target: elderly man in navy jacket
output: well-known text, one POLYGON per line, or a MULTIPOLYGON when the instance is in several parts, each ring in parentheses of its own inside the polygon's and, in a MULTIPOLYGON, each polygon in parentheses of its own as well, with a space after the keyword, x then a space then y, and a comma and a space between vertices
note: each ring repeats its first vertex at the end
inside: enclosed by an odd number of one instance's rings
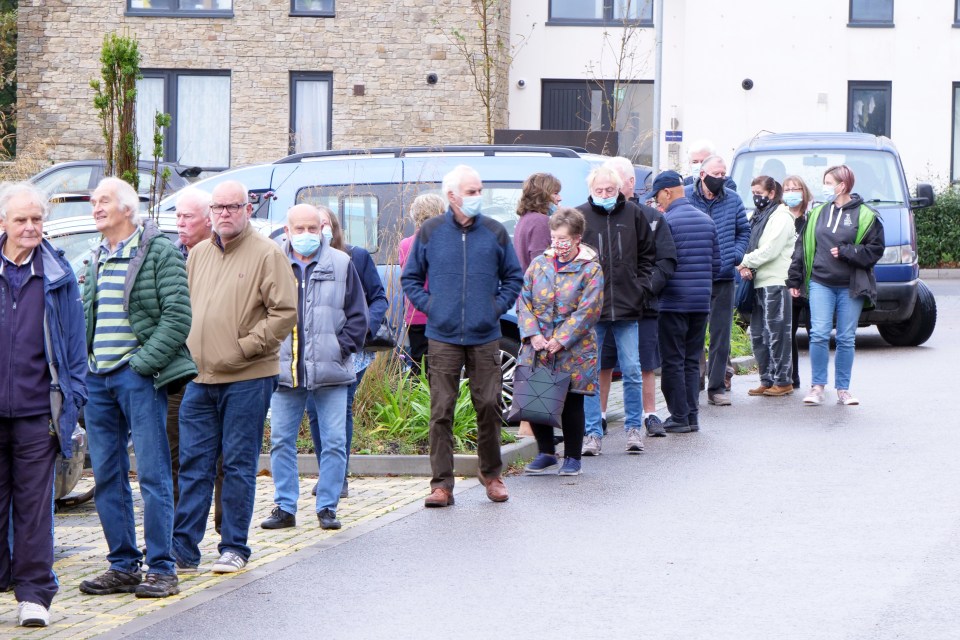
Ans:
POLYGON ((707 390, 709 403, 720 406, 731 405, 725 386, 726 366, 730 352, 735 287, 734 278, 735 266, 741 262, 746 250, 750 234, 750 229, 743 203, 738 194, 727 186, 726 165, 720 156, 710 156, 703 161, 699 178, 693 184, 686 186, 684 194, 689 203, 710 216, 716 225, 721 254, 721 266, 719 274, 714 280, 709 319, 710 342, 708 364, 707 390))
POLYGON ((659 342, 662 361, 661 385, 670 414, 663 427, 667 433, 681 433, 699 430, 698 408, 699 392, 699 359, 703 349, 707 319, 710 309, 712 287, 720 271, 721 257, 716 226, 711 218, 693 206, 685 197, 680 174, 673 171, 665 171, 658 175, 653 184, 653 196, 665 216, 677 248, 677 264, 674 273, 660 293, 659 304, 659 342))
POLYGON ((499 360, 500 316, 514 304, 522 286, 523 275, 509 235, 499 222, 482 214, 482 184, 479 174, 469 166, 459 165, 443 178, 443 190, 450 207, 444 215, 425 221, 417 234, 401 279, 404 291, 413 306, 428 316, 425 334, 429 341, 430 365, 428 372, 431 392, 430 445, 432 474, 431 493, 425 500, 426 507, 445 507, 453 504, 454 470, 452 423, 461 370, 465 365, 478 424, 479 477, 490 500, 501 503, 509 498, 501 477, 500 437, 501 413, 499 404, 502 382, 499 360), (424 287, 429 278, 429 291, 424 287))

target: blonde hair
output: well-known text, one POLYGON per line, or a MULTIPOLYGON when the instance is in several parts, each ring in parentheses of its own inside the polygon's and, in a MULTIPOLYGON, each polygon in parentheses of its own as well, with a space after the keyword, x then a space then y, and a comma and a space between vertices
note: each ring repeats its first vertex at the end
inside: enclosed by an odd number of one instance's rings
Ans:
POLYGON ((416 229, 419 229, 424 222, 433 217, 440 215, 446 210, 447 206, 445 199, 436 194, 421 194, 415 198, 410 208, 410 215, 414 223, 416 229))

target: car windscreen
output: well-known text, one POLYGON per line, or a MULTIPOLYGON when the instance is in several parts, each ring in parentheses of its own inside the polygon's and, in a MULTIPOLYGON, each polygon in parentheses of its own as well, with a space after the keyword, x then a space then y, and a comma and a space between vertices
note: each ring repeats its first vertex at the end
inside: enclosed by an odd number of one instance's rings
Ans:
POLYGON ((758 151, 742 153, 736 157, 731 175, 737 186, 737 191, 747 208, 752 208, 751 182, 756 176, 768 175, 781 183, 786 176, 797 175, 803 179, 812 192, 815 201, 822 201, 821 188, 825 171, 831 167, 846 164, 854 174, 854 192, 876 207, 903 205, 907 201, 895 155, 879 150, 855 149, 845 150, 758 151))
MULTIPOLYGON (((64 251, 64 255, 78 277, 85 272, 84 261, 89 259, 92 250, 98 246, 102 235, 97 230, 64 233, 63 235, 55 234, 48 239, 56 247, 64 251)), ((175 232, 163 232, 172 241, 176 241, 178 237, 175 232)))

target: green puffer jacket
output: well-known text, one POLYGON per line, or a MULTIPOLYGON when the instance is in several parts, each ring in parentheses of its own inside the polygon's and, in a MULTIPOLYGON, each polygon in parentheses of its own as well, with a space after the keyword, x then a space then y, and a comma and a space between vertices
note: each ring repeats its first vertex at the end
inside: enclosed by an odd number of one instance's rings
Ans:
MULTIPOLYGON (((130 262, 124 285, 124 306, 129 315, 131 327, 141 346, 128 364, 136 373, 153 378, 156 389, 169 385, 171 393, 178 390, 197 375, 198 370, 185 344, 192 318, 185 263, 181 254, 170 240, 162 235, 155 223, 149 219, 144 222, 138 251, 130 262)), ((93 251, 87 266, 83 289, 83 301, 86 324, 88 354, 92 349, 95 326, 94 310, 100 246, 93 251)))

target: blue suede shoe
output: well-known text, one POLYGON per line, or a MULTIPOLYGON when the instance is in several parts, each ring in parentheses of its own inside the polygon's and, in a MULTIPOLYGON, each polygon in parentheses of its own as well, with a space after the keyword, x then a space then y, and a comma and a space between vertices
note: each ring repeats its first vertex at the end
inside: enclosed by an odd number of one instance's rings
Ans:
POLYGON ((558 473, 561 476, 576 476, 581 474, 581 461, 573 458, 567 457, 558 473))
POLYGON ((525 475, 539 475, 555 471, 559 468, 557 457, 549 454, 539 453, 535 459, 524 468, 525 475))

